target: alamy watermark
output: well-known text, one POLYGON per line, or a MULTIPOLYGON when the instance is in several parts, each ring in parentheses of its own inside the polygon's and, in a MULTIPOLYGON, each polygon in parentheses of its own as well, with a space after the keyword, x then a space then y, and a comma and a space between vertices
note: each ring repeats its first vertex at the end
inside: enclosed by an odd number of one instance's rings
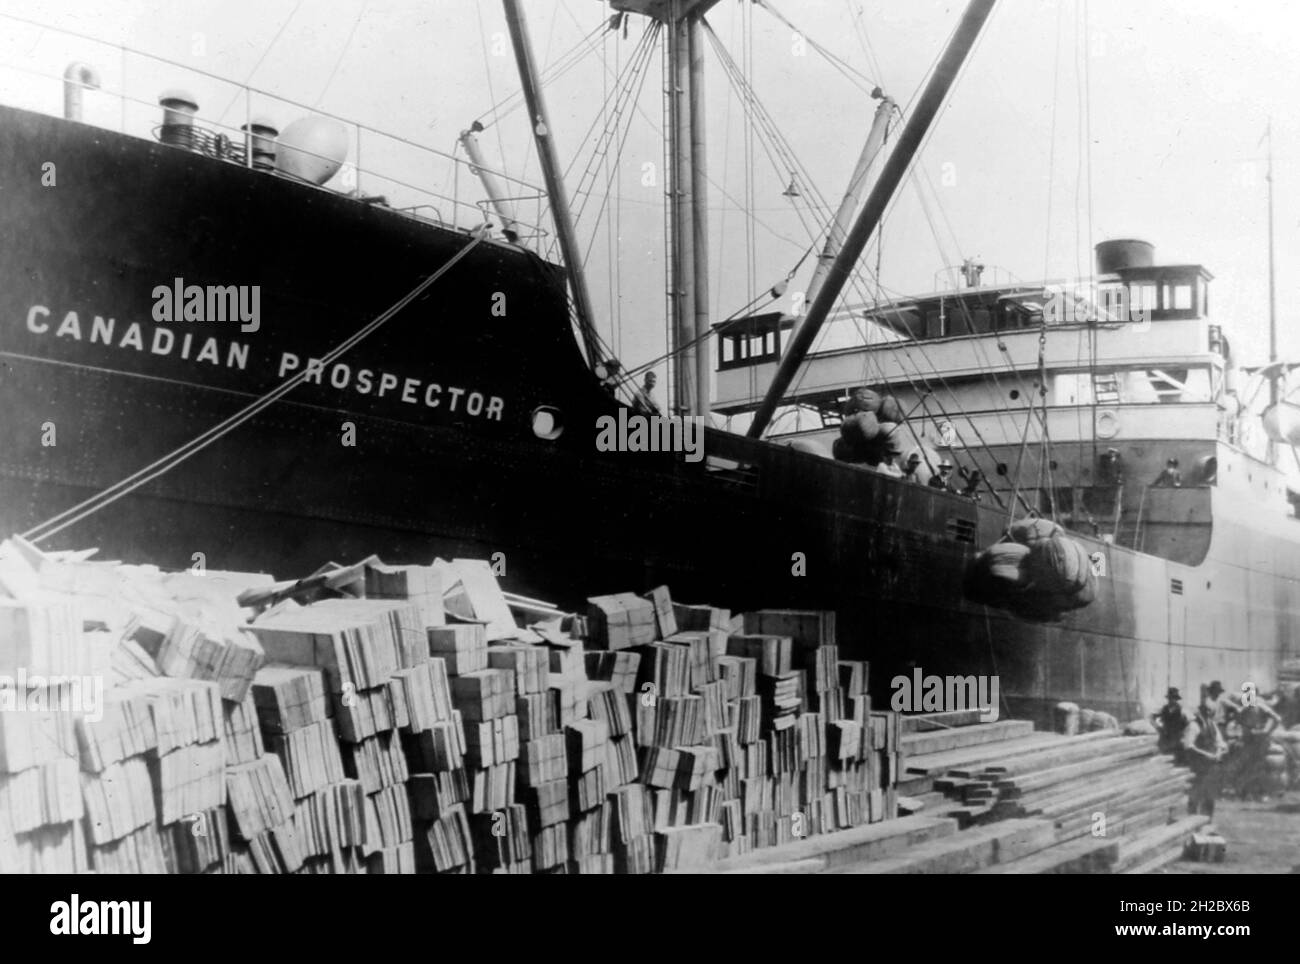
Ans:
POLYGON ((56 901, 50 905, 50 934, 58 936, 130 936, 135 945, 148 944, 151 939, 151 900, 105 901, 83 900, 74 892, 67 901, 56 901))
POLYGON ((154 303, 152 318, 158 322, 174 322, 181 321, 216 322, 239 321, 241 332, 256 332, 260 326, 260 285, 186 285, 183 278, 175 277, 171 285, 157 285, 152 292, 154 303))
POLYGON ((88 723, 96 723, 102 720, 104 711, 104 680, 102 676, 72 676, 28 674, 24 667, 19 667, 14 676, 0 675, 0 712, 60 712, 81 714, 88 723))
POLYGON ((1137 324, 1144 327, 1151 322, 1151 305, 1144 302, 1139 304, 1132 296, 1127 286, 1101 285, 1091 282, 1080 282, 1076 284, 1055 283, 1045 286, 1044 320, 1048 324, 1081 324, 1097 320, 1137 324))
POLYGON ((596 421, 596 449, 601 452, 683 452, 685 461, 694 463, 702 460, 705 422, 702 416, 667 416, 632 413, 621 407, 617 417, 610 415, 600 416, 596 421))
POLYGON ((925 675, 920 667, 915 667, 910 676, 898 675, 891 680, 891 709, 900 713, 943 712, 979 710, 981 722, 988 723, 997 721, 999 717, 1000 677, 983 675, 949 676, 925 675))

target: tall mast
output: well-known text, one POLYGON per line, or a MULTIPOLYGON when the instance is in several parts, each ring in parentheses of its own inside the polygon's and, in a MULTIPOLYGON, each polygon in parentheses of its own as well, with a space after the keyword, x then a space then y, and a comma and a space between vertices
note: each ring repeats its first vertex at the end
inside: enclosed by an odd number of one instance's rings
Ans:
POLYGON ((594 331, 594 318, 583 268, 581 250, 577 242, 562 171, 541 87, 522 6, 517 0, 502 0, 510 32, 518 70, 552 211, 552 215, 568 275, 575 310, 590 364, 601 359, 594 331))
POLYGON ((691 219, 693 266, 693 302, 694 328, 691 340, 695 365, 694 403, 688 414, 702 416, 708 413, 711 399, 710 384, 711 368, 709 310, 707 179, 705 128, 702 9, 688 20, 689 86, 689 143, 688 164, 691 174, 691 219))
MULTIPOLYGON (((1268 273, 1269 295, 1269 364, 1273 367, 1278 361, 1276 314, 1275 307, 1275 269, 1274 236, 1273 173, 1273 162, 1270 118, 1265 135, 1268 142, 1266 182, 1267 186, 1268 214, 1268 273)), ((1270 380, 1270 405, 1276 405, 1278 401, 1278 377, 1275 371, 1270 380)))
POLYGON ((669 4, 670 11, 666 29, 668 63, 667 90, 669 117, 669 157, 668 186, 673 255, 669 271, 671 328, 674 337, 672 403, 675 412, 693 413, 698 405, 697 377, 694 314, 696 255, 693 217, 692 134, 691 114, 696 101, 691 97, 690 28, 687 18, 672 19, 671 7, 676 4, 669 4))
POLYGON ((948 47, 944 52, 857 219, 830 269, 827 280, 809 309, 807 317, 795 332, 762 403, 755 413, 747 434, 754 438, 761 437, 839 296, 866 244, 882 218, 886 207, 906 173, 925 135, 997 0, 971 0, 948 47))
POLYGON ((668 298, 670 328, 671 408, 674 413, 704 415, 709 411, 711 365, 709 315, 707 185, 704 124, 703 16, 719 0, 610 0, 615 10, 643 15, 664 25, 666 58, 664 94, 668 111, 667 131, 667 201, 670 244, 668 298))

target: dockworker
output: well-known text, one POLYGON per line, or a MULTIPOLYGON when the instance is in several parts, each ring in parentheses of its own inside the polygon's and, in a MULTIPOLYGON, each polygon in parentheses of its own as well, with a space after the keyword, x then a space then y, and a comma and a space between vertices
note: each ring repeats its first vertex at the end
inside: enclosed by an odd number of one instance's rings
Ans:
POLYGON ((1157 487, 1181 487, 1182 477, 1179 468, 1179 460, 1175 458, 1168 458, 1165 467, 1158 476, 1153 484, 1157 487))
POLYGON ((939 463, 937 472, 929 479, 928 486, 952 492, 953 488, 950 479, 953 466, 947 459, 943 459, 939 463))
POLYGON ((1186 728, 1184 740, 1185 759, 1194 775, 1189 791, 1189 814, 1213 817, 1217 798, 1220 791, 1222 760, 1226 752, 1226 744, 1215 718, 1215 701, 1208 694, 1208 690, 1203 689, 1201 699, 1193 719, 1193 725, 1186 728))
POLYGON ((1158 752, 1172 754, 1176 763, 1182 763, 1184 756, 1183 746, 1185 733, 1190 723, 1181 705, 1181 695, 1178 688, 1170 687, 1166 695, 1166 704, 1157 712, 1152 714, 1152 719, 1159 735, 1158 742, 1158 752))
POLYGON ((1238 774, 1237 790, 1240 798, 1257 800, 1265 797, 1268 787, 1268 772, 1267 757, 1273 731, 1280 725, 1281 720, 1277 713, 1255 693, 1252 685, 1248 684, 1243 687, 1243 705, 1235 717, 1241 729, 1242 757, 1238 774))
POLYGON ((1206 689, 1214 710, 1215 722, 1226 737, 1226 727, 1234 721, 1240 708, 1236 702, 1224 695, 1225 690, 1220 680, 1212 680, 1206 689))

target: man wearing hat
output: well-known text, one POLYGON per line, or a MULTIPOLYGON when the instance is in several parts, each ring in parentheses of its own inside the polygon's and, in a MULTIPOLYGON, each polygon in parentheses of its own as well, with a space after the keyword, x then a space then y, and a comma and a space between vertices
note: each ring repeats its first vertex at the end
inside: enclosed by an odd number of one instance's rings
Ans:
POLYGON ((902 475, 905 480, 914 482, 918 481, 917 471, 921 463, 921 455, 917 452, 913 451, 908 456, 902 468, 902 475))
POLYGON ((1169 687, 1166 696, 1167 703, 1156 713, 1151 715, 1159 735, 1158 744, 1159 752, 1172 754, 1176 763, 1183 763, 1185 755, 1183 745, 1186 731, 1190 723, 1181 706, 1181 693, 1176 687, 1169 687))
POLYGON ((1200 702, 1193 720, 1194 725, 1187 728, 1184 739, 1185 759, 1194 776, 1189 792, 1189 815, 1204 814, 1212 819, 1221 783, 1222 761, 1227 752, 1226 742, 1215 719, 1216 699, 1210 696, 1209 688, 1203 688, 1200 702))
POLYGON ((947 459, 942 459, 938 465, 938 470, 936 474, 932 475, 928 483, 930 487, 946 490, 951 492, 953 489, 950 479, 953 466, 947 459))
POLYGON ((1165 468, 1161 472, 1153 484, 1155 487, 1181 487, 1182 480, 1181 473, 1179 469, 1179 460, 1176 458, 1168 458, 1165 468))

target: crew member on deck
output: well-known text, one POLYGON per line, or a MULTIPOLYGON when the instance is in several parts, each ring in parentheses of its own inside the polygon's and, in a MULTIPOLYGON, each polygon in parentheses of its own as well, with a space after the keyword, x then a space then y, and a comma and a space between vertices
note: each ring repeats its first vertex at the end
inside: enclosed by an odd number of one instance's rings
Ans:
POLYGON ((905 480, 914 482, 918 481, 917 471, 921 463, 921 458, 920 454, 914 451, 908 455, 905 463, 902 467, 902 475, 905 480))
POLYGON ((1222 760, 1226 752, 1226 743, 1215 720, 1215 700, 1203 689, 1201 700, 1193 720, 1193 725, 1186 729, 1184 742, 1185 758, 1194 775, 1189 794, 1189 814, 1194 815, 1204 814, 1212 819, 1220 788, 1222 760))
POLYGON ((659 414, 660 410, 658 405, 654 398, 653 393, 656 383, 657 377, 654 371, 647 371, 645 375, 643 385, 636 391, 632 406, 638 413, 649 416, 659 414))
POLYGON ((1171 458, 1167 460, 1166 465, 1154 482, 1153 485, 1157 487, 1181 487, 1182 481, 1182 477, 1179 468, 1179 460, 1176 458, 1171 458))
POLYGON ((962 474, 965 480, 965 484, 960 494, 977 502, 980 500, 980 487, 983 480, 982 472, 978 469, 972 469, 968 471, 962 469, 962 474))
POLYGON ((943 459, 938 466, 938 470, 929 480, 928 486, 952 492, 953 488, 950 478, 953 466, 947 459, 943 459))
POLYGON ((1118 449, 1111 447, 1099 457, 1100 465, 1100 479, 1103 484, 1112 485, 1120 485, 1123 481, 1123 471, 1122 458, 1118 449))
POLYGON ((1159 735, 1158 742, 1158 752, 1173 754, 1176 763, 1182 763, 1185 755, 1183 747, 1186 730, 1190 723, 1181 706, 1181 694, 1177 688, 1170 687, 1166 695, 1167 703, 1156 713, 1152 714, 1152 719, 1159 735))

